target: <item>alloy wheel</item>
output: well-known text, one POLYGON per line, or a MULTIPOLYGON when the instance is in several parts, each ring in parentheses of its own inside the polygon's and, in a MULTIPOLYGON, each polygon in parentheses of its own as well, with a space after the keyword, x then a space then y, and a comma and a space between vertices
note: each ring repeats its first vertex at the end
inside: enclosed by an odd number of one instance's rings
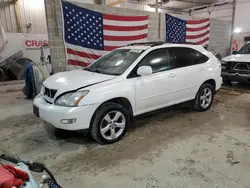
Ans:
POLYGON ((115 110, 106 114, 103 118, 101 122, 100 128, 100 132, 103 137, 108 140, 113 140, 119 137, 123 132, 125 128, 126 123, 126 119, 124 115, 119 111, 115 110))
POLYGON ((205 109, 210 105, 212 101, 212 97, 213 95, 212 90, 210 88, 206 88, 201 92, 200 99, 200 103, 202 108, 205 109))

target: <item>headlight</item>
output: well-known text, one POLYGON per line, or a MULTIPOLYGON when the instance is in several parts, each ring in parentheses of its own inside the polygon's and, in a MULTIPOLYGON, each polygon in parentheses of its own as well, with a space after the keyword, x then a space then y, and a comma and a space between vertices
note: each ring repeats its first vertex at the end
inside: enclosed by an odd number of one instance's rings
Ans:
POLYGON ((80 91, 67 93, 58 98, 55 102, 56 105, 66 106, 70 107, 77 106, 80 101, 84 96, 88 94, 89 91, 87 90, 83 91, 80 91))
POLYGON ((221 67, 222 69, 226 69, 226 66, 227 62, 222 60, 221 63, 221 67))
POLYGON ((228 64, 227 63, 226 61, 221 60, 221 64, 224 65, 228 64))

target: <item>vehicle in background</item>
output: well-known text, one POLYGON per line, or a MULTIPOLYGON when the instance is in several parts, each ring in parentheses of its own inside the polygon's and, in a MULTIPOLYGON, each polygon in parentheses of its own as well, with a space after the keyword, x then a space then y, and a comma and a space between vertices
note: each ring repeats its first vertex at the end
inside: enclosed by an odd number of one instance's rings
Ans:
POLYGON ((230 81, 237 81, 243 83, 249 83, 250 81, 250 43, 248 43, 244 45, 238 52, 236 51, 233 52, 233 55, 223 58, 221 62, 222 66, 222 74, 223 82, 228 84, 232 82, 230 81))
POLYGON ((35 115, 55 126, 57 129, 72 130, 80 130, 87 129, 94 139, 103 144, 112 143, 118 141, 126 132, 128 125, 133 119, 133 117, 141 114, 187 101, 193 100, 194 109, 198 111, 204 111, 210 108, 213 102, 215 92, 220 88, 222 83, 220 62, 212 53, 205 50, 202 46, 179 44, 168 44, 161 42, 150 42, 146 43, 133 44, 114 50, 96 61, 84 70, 78 70, 58 73, 50 77, 44 82, 41 92, 34 100, 33 110, 35 115))

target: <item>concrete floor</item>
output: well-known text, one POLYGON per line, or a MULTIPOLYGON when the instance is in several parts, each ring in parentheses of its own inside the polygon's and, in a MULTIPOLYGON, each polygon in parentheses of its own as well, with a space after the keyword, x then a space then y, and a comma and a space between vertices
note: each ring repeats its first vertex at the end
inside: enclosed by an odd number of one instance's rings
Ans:
POLYGON ((55 175, 63 187, 82 188, 116 187, 125 188, 132 187, 145 188, 157 187, 164 188, 194 188, 198 187, 207 188, 236 188, 250 187, 250 168, 250 94, 243 92, 238 92, 223 88, 217 95, 213 107, 209 111, 200 113, 192 111, 188 105, 182 105, 170 108, 137 118, 127 135, 119 142, 108 146, 101 146, 91 139, 79 133, 69 132, 55 136, 53 126, 43 122, 32 115, 32 102, 24 99, 21 93, 14 90, 0 93, 0 152, 15 154, 22 157, 45 162, 55 175))

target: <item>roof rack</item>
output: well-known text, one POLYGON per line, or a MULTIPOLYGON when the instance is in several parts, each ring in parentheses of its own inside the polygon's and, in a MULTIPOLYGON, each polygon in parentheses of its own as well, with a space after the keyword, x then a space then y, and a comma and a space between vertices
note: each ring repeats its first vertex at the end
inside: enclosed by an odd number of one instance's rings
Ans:
POLYGON ((139 45, 150 46, 151 47, 161 45, 167 43, 163 41, 151 41, 153 42, 148 42, 134 43, 129 44, 126 46, 132 46, 139 45))

